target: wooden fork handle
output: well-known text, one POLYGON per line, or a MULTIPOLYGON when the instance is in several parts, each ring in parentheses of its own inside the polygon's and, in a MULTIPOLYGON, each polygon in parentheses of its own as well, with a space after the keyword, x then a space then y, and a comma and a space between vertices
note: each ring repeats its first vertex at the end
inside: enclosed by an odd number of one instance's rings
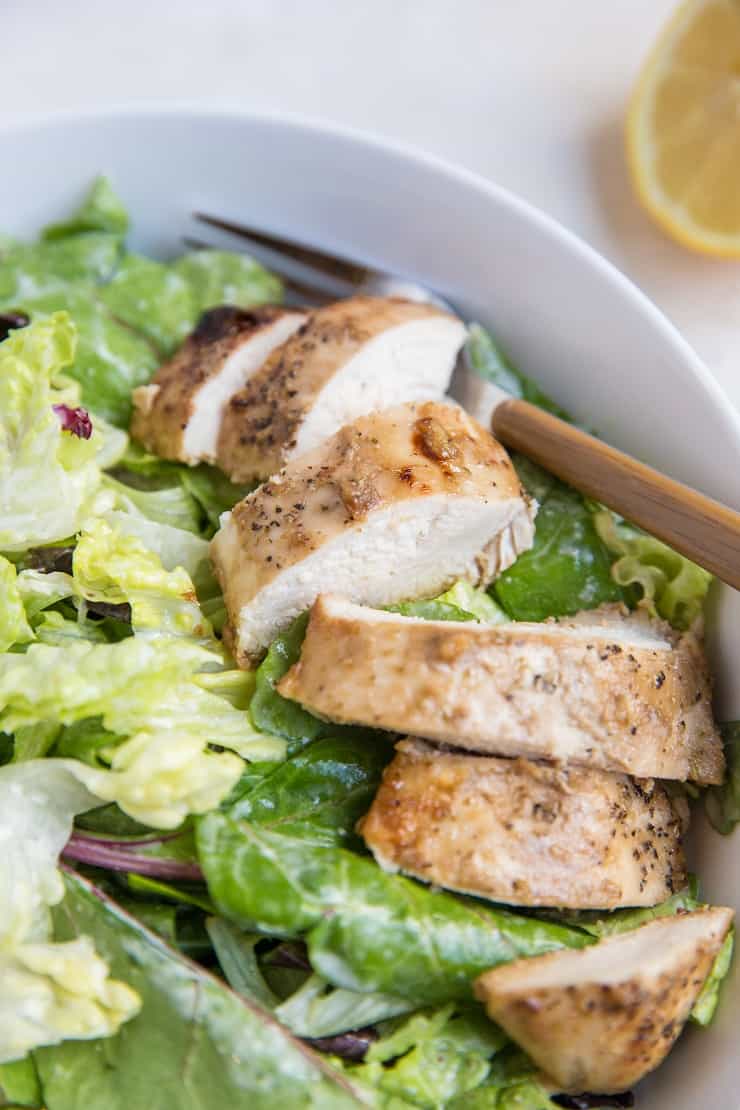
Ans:
POLYGON ((527 402, 514 399, 497 405, 492 416, 492 431, 505 446, 519 451, 583 493, 597 500, 660 539, 734 588, 740 589, 740 513, 666 476, 565 422, 527 402))

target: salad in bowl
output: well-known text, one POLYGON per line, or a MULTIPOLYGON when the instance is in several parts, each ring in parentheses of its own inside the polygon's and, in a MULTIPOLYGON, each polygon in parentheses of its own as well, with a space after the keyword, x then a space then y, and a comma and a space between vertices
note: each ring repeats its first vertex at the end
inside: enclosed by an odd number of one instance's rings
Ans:
POLYGON ((663 1062, 687 1023, 711 1023, 732 956, 733 910, 705 903, 683 848, 693 809, 703 806, 721 834, 737 822, 737 724, 716 724, 702 633, 708 574, 498 442, 445 394, 462 348, 477 373, 562 416, 563 410, 506 360, 488 331, 438 308, 396 298, 354 297, 318 308, 284 304, 280 280, 246 255, 203 249, 165 263, 127 250, 128 214, 107 180, 100 177, 79 209, 29 243, 4 240, 0 246, 0 858, 0 1105, 70 1110, 74 1107, 488 1107, 502 1110, 635 1105, 641 1079, 663 1062))

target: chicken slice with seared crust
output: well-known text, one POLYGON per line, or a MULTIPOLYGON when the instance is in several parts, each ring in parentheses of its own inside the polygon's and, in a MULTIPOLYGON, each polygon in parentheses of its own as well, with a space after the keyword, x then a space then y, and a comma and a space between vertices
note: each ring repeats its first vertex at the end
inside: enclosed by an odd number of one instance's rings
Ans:
POLYGON ((221 306, 204 312, 195 329, 178 350, 157 372, 149 385, 139 387, 133 391, 134 411, 131 424, 131 435, 161 457, 195 464, 202 461, 213 463, 224 410, 229 400, 262 365, 274 349, 286 342, 307 318, 305 313, 276 306, 264 306, 249 310, 228 306, 221 306))
POLYGON ((468 334, 462 321, 431 305, 397 299, 358 296, 316 310, 301 329, 231 398, 225 412, 218 443, 218 465, 237 482, 266 478, 276 472, 284 463, 318 446, 322 441, 359 416, 405 402, 441 398, 446 392, 458 352, 468 334))
POLYGON ((723 780, 724 762, 721 740, 712 716, 709 672, 701 645, 693 633, 677 634, 665 623, 613 606, 545 623, 514 622, 496 625, 421 620, 365 608, 335 596, 324 596, 314 603, 300 659, 280 682, 278 691, 326 719, 409 733, 477 752, 566 762, 646 777, 717 783, 723 780))
POLYGON ((630 932, 612 936, 584 949, 559 951, 504 965, 483 974, 476 981, 475 990, 491 1018, 501 1026, 564 1091, 596 1090, 605 1094, 629 1089, 664 1060, 686 1021, 732 923, 733 911, 725 908, 710 908, 651 921, 630 932))
POLYGON ((259 656, 273 637, 328 589, 336 589, 358 601, 380 606, 439 592, 461 578, 476 584, 487 583, 532 544, 534 507, 524 492, 504 447, 456 406, 435 402, 408 404, 357 419, 315 450, 294 461, 238 504, 223 522, 211 545, 211 557, 225 597, 232 648, 242 666, 259 656))
POLYGON ((637 782, 626 776, 574 767, 560 768, 536 762, 470 755, 436 748, 413 737, 400 742, 371 808, 358 827, 381 868, 401 872, 442 887, 513 905, 594 909, 655 905, 686 884, 686 871, 681 839, 686 815, 683 803, 674 803, 661 785, 637 782))

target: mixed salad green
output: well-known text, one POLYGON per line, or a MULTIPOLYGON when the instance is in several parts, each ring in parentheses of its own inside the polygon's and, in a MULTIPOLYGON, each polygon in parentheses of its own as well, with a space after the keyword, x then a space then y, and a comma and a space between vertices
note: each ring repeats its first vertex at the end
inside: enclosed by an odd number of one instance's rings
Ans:
MULTIPOLYGON (((379 869, 355 833, 392 751, 387 738, 322 722, 276 692, 275 685, 300 652, 305 616, 275 640, 256 674, 239 671, 220 640, 224 606, 206 556, 220 513, 245 494, 213 469, 164 462, 127 440, 130 396, 211 305, 277 302, 281 284, 251 258, 205 249, 164 264, 127 252, 127 214, 105 179, 99 179, 78 211, 30 244, 4 241, 0 256, 0 715, 0 1105, 52 1110, 197 1107, 452 1107, 534 1110, 579 1104, 547 1093, 529 1062, 473 1001, 471 982, 480 971, 520 956, 591 944, 602 934, 635 927, 648 917, 698 905, 692 890, 653 910, 562 916, 517 912, 436 890, 379 869)), ((683 628, 700 612, 710 580, 705 573, 520 457, 519 475, 540 503, 534 547, 499 578, 489 594, 459 583, 440 597, 407 603, 399 611, 438 620, 540 620, 617 600, 644 605, 683 628)), ((473 326, 469 350, 475 367, 516 394, 561 412, 508 363, 483 328, 473 326)), ((727 727, 730 779, 707 793, 708 813, 724 833, 740 819, 739 725, 727 727)), ((710 1021, 732 951, 728 941, 694 1012, 700 1025, 710 1021)))

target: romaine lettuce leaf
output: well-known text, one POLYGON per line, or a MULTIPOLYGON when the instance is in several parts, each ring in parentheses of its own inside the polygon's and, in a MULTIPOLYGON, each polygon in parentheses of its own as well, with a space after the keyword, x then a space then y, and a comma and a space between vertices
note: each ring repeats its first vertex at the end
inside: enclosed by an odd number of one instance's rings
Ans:
POLYGON ((244 764, 230 752, 207 752, 209 742, 257 759, 280 759, 284 754, 284 741, 254 732, 246 713, 199 684, 198 671, 205 666, 223 666, 220 656, 185 638, 144 638, 137 636, 113 643, 70 642, 64 650, 36 643, 23 654, 0 655, 0 726, 5 732, 47 721, 68 725, 91 718, 100 718, 102 725, 120 740, 105 751, 111 770, 77 767, 76 772, 100 798, 118 802, 123 810, 145 823, 159 827, 174 827, 189 812, 202 812, 218 804, 237 783, 244 764))
POLYGON ((184 255, 173 263, 171 269, 188 284, 193 296, 195 307, 195 319, 208 309, 223 304, 235 305, 244 308, 265 303, 281 303, 283 293, 282 284, 276 276, 268 271, 253 258, 246 254, 217 250, 199 250, 184 255))
POLYGON ((93 182, 78 208, 65 220, 50 224, 42 231, 42 240, 51 241, 92 232, 108 232, 121 237, 128 231, 129 220, 127 212, 107 177, 100 175, 93 182))
POLYGON ((22 307, 34 318, 64 309, 72 316, 78 331, 76 357, 68 372, 81 386, 83 404, 115 426, 127 427, 131 412, 131 391, 137 386, 148 382, 160 362, 158 353, 146 338, 116 320, 105 307, 96 300, 91 290, 78 285, 68 284, 45 295, 28 296, 22 300, 22 307))
POLYGON ((75 327, 63 312, 13 332, 0 346, 0 550, 15 551, 60 540, 75 533, 87 515, 100 508, 107 495, 102 495, 97 457, 100 442, 95 434, 87 440, 64 430, 53 405, 71 401, 68 383, 59 388, 59 374, 73 362, 76 339, 75 327))
POLYGON ((183 567, 167 571, 156 553, 150 551, 135 537, 127 535, 102 519, 90 521, 80 536, 73 557, 73 573, 75 582, 85 599, 113 604, 129 603, 131 610, 131 622, 135 634, 148 634, 184 636, 205 639, 211 637, 213 631, 200 610, 191 578, 183 567))
POLYGON ((342 848, 316 843, 215 812, 198 820, 196 836, 199 859, 213 900, 221 914, 244 928, 285 937, 305 936, 312 967, 331 984, 353 990, 394 994, 422 1004, 470 997, 472 980, 485 969, 516 958, 570 946, 579 947, 592 942, 587 933, 521 916, 429 889, 409 879, 381 871, 375 862, 342 848))
POLYGON ((194 326, 198 314, 195 298, 188 282, 171 266, 140 255, 127 254, 113 278, 100 292, 101 300, 115 317, 148 338, 162 355, 170 355, 194 326))
POLYGON ((179 733, 163 729, 158 732, 140 731, 110 751, 110 769, 99 769, 71 760, 68 765, 79 780, 100 799, 117 803, 123 811, 135 819, 154 828, 177 828, 190 813, 205 813, 217 806, 233 787, 241 773, 242 761, 230 752, 213 752, 206 750, 202 737, 189 733, 179 733))
MULTIPOLYGON (((87 235, 58 241, 14 245, 0 256, 0 305, 3 309, 26 310, 26 304, 44 298, 62 295, 74 288, 90 298, 94 297, 97 284, 106 280, 115 270, 121 258, 120 240, 117 236, 106 233, 92 233, 87 235)), ((63 308, 59 302, 55 308, 63 308)))
POLYGON ((35 637, 29 624, 18 584, 16 567, 0 555, 0 653, 4 652, 14 645, 27 643, 35 637))
POLYGON ((740 722, 729 722, 721 725, 726 761, 726 774, 724 783, 707 789, 704 793, 704 802, 707 815, 714 828, 724 835, 731 833, 740 820, 740 722))
POLYGON ((0 838, 5 846, 0 860, 0 903, 4 907, 0 927, 0 1061, 20 1059, 38 1045, 53 1044, 67 1037, 102 1037, 114 1032, 139 1009, 139 997, 124 984, 109 979, 107 965, 96 954, 89 937, 79 937, 71 946, 52 942, 50 908, 61 900, 65 892, 57 864, 58 857, 71 832, 74 815, 100 803, 59 760, 43 759, 0 767, 0 838))
POLYGON ((171 1110, 175 1107, 234 1107, 247 1104, 251 1110, 274 1110, 278 1107, 326 1110, 372 1105, 372 1092, 290 1036, 264 1010, 237 997, 222 981, 182 956, 79 876, 66 876, 67 895, 54 916, 58 936, 72 941, 80 933, 90 935, 115 974, 125 977, 142 998, 141 1014, 104 1045, 93 1042, 70 1042, 34 1053, 47 1106, 54 1110, 75 1110, 84 1105, 100 1110, 126 1110, 146 1106, 148 1110, 171 1110))
POLYGON ((180 566, 184 568, 192 579, 196 579, 208 561, 208 542, 189 531, 153 520, 137 512, 113 509, 103 513, 103 518, 123 535, 138 539, 146 549, 157 555, 167 570, 173 570, 180 566))
POLYGON ((112 490, 115 495, 115 506, 127 512, 145 516, 149 520, 197 535, 201 532, 201 515, 200 506, 178 479, 171 484, 154 488, 142 489, 119 481, 107 474, 104 479, 105 488, 112 490))
POLYGON ((9 951, 0 950, 0 1060, 16 1060, 42 1045, 55 1045, 70 1038, 88 1040, 109 1037, 136 1014, 139 1008, 139 996, 123 982, 110 979, 107 964, 97 955, 90 939, 83 936, 73 941, 24 943, 9 951))
POLYGON ((652 614, 660 616, 678 628, 688 628, 701 613, 712 578, 711 574, 677 553, 661 541, 618 519, 607 509, 601 508, 593 515, 594 525, 599 536, 609 551, 618 557, 612 568, 612 577, 624 589, 636 588, 640 604, 652 614))

